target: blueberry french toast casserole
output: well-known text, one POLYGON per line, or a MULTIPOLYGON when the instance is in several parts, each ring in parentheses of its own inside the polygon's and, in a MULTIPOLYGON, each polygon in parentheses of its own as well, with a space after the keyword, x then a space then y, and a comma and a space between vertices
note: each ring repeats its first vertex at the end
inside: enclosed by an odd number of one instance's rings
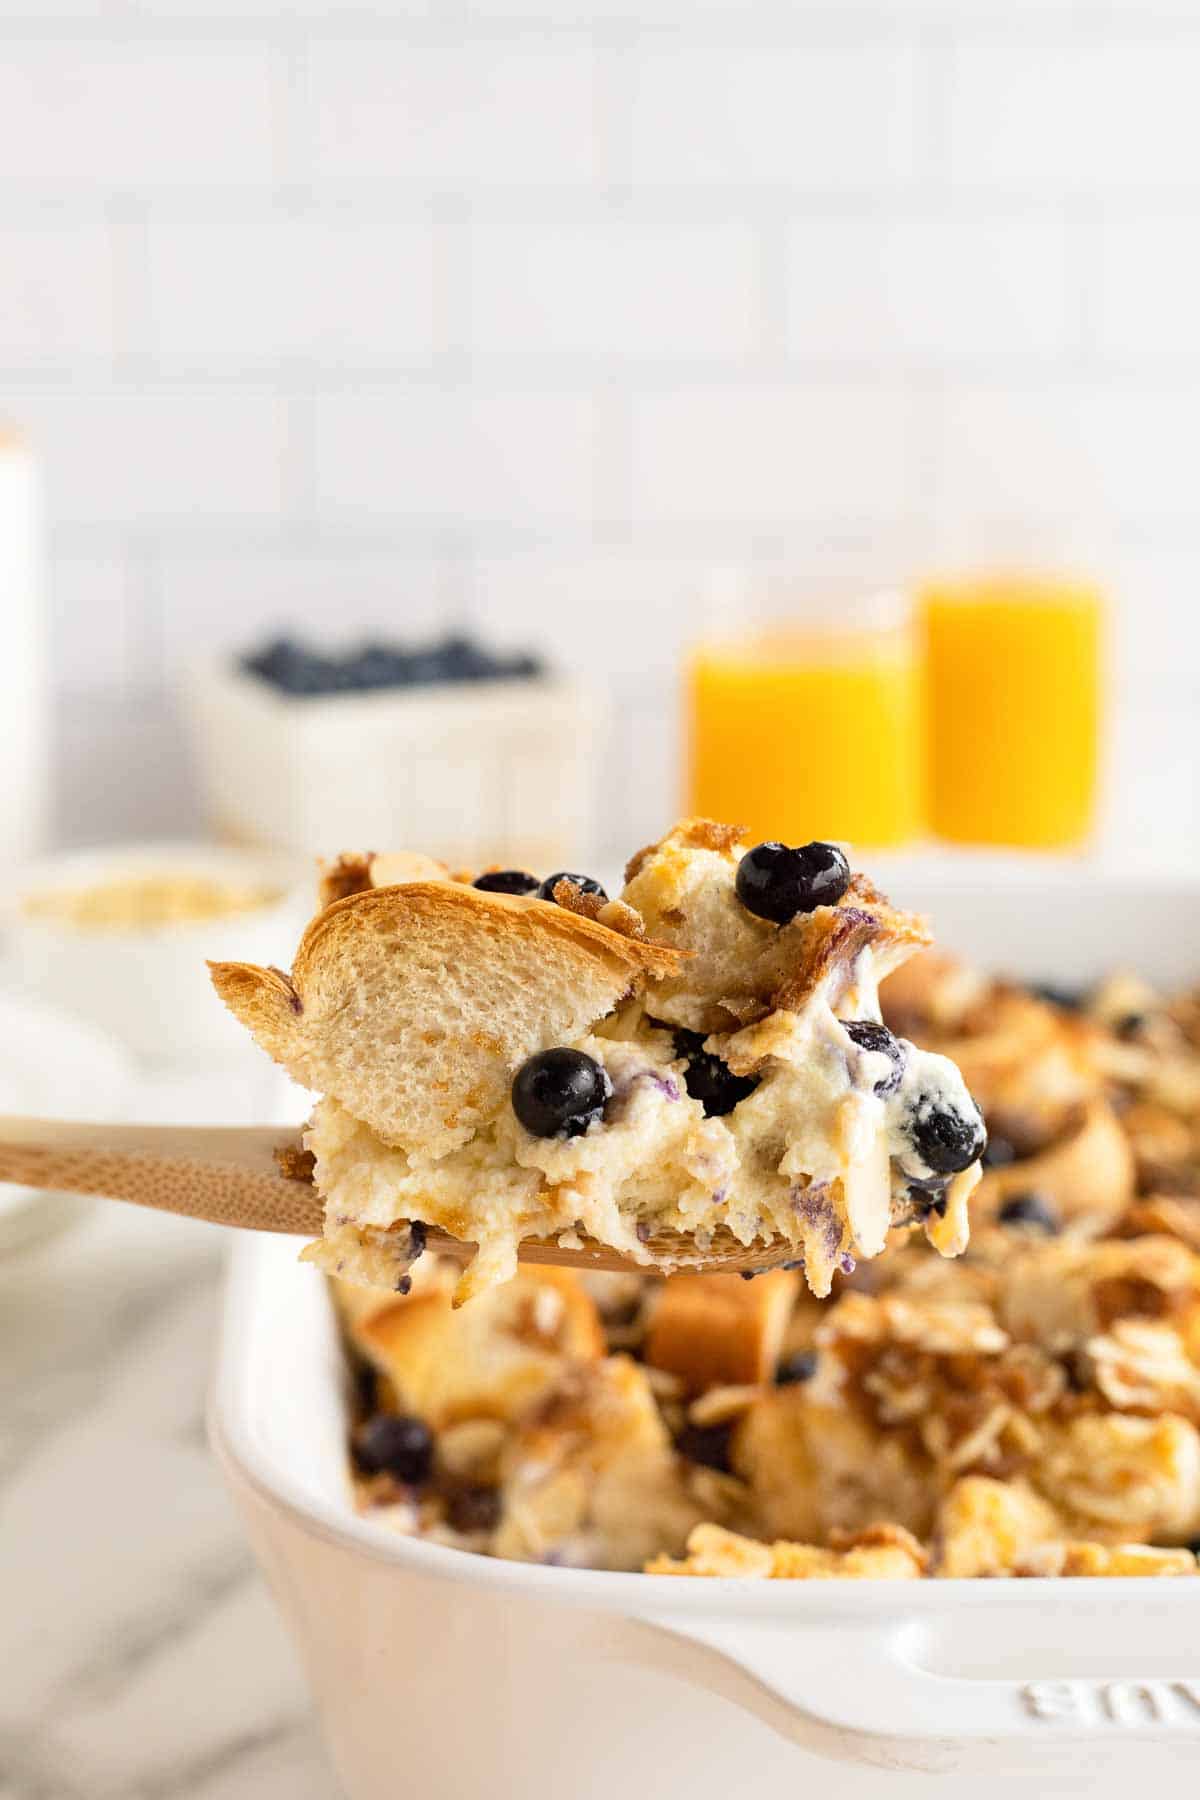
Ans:
POLYGON ((358 1506, 388 1528, 496 1557, 657 1573, 795 1579, 1197 1574, 1200 1545, 1200 995, 1162 996, 1123 973, 1080 995, 994 979, 928 948, 923 923, 895 910, 829 846, 743 846, 728 828, 688 820, 632 861, 618 901, 581 875, 449 874, 419 858, 346 857, 324 871, 326 908, 399 885, 437 883, 546 902, 643 950, 568 1018, 548 991, 537 1002, 561 1036, 529 1039, 481 1133, 458 1092, 433 1123, 454 1141, 438 1155, 398 1152, 325 1085, 310 1139, 330 1221, 312 1255, 328 1272, 357 1392, 349 1452, 358 1506), (494 1187, 517 1169, 532 1177, 516 1211, 533 1235, 579 1230, 643 1248, 635 1272, 605 1275, 520 1265, 494 1187), (680 1243, 742 1232, 754 1243, 786 1234, 795 1254, 754 1279, 692 1272, 680 1243), (465 1285, 456 1266, 420 1251, 422 1219, 453 1224, 482 1248, 465 1285), (646 1164, 671 1171, 666 1193, 644 1180, 646 1164), (434 1193, 428 1170, 447 1163, 452 1184, 434 1193))
POLYGON ((883 1013, 897 1033, 924 1037, 967 1067, 991 1128, 971 1245, 957 1261, 940 1259, 922 1238, 894 1229, 887 1256, 834 1275, 830 1297, 818 1300, 791 1270, 745 1282, 732 1275, 594 1276, 531 1268, 457 1312, 451 1306, 454 1272, 426 1262, 405 1299, 334 1280, 334 1294, 360 1394, 350 1448, 358 1505, 392 1528, 496 1556, 660 1573, 775 1578, 1191 1575, 1200 1549, 1200 997, 1165 998, 1123 975, 1084 995, 1036 992, 928 954, 882 986, 883 1013))
POLYGON ((306 1137, 325 1211, 325 1235, 307 1254, 328 1272, 393 1289, 405 1279, 429 1225, 478 1248, 455 1293, 461 1302, 514 1275, 524 1239, 606 1246, 634 1264, 670 1271, 746 1251, 751 1266, 793 1262, 815 1295, 885 1248, 891 1228, 914 1221, 943 1255, 961 1252, 985 1134, 979 1111, 951 1060, 893 1035, 879 1018, 878 983, 929 941, 924 921, 893 907, 833 844, 743 846, 738 828, 690 819, 631 859, 622 896, 612 900, 588 877, 503 870, 460 879, 419 859, 345 858, 325 873, 325 905, 307 929, 289 974, 235 963, 213 966, 217 990, 256 1037, 297 1079, 321 1094, 306 1137))

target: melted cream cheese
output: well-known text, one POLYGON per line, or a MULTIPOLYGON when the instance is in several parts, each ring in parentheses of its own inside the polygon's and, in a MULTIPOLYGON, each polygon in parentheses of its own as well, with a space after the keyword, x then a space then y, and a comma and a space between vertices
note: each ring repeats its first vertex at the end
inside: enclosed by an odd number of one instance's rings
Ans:
MULTIPOLYGON (((535 1138, 508 1108, 464 1146, 437 1158, 388 1147, 329 1098, 319 1102, 306 1142, 316 1158, 315 1182, 326 1198, 327 1238, 344 1246, 347 1228, 385 1230, 399 1219, 420 1218, 480 1247, 459 1294, 463 1297, 513 1273, 522 1237, 555 1238, 574 1245, 585 1235, 647 1265, 678 1266, 705 1254, 719 1230, 743 1245, 793 1246, 814 1294, 827 1295, 835 1273, 883 1251, 897 1200, 907 1200, 906 1179, 932 1176, 903 1129, 913 1109, 937 1104, 969 1111, 974 1107, 953 1064, 905 1045, 905 1070, 895 1094, 882 1097, 874 1092, 895 1074, 891 1056, 856 1046, 822 990, 799 1012, 778 1012, 739 1032, 711 1035, 705 1045, 740 1073, 755 1073, 759 1085, 728 1114, 709 1118, 685 1088, 686 1063, 675 1055, 673 1033, 652 1023, 641 1004, 631 1004, 575 1046, 605 1067, 614 1088, 603 1117, 576 1138, 535 1138), (668 1252, 646 1239, 674 1233, 683 1241, 668 1252)), ((940 1215, 931 1210, 924 1224, 934 1246, 954 1255, 965 1243, 965 1193, 940 1215)), ((875 977, 868 950, 838 987, 853 996, 856 1017, 878 1018, 875 977)))

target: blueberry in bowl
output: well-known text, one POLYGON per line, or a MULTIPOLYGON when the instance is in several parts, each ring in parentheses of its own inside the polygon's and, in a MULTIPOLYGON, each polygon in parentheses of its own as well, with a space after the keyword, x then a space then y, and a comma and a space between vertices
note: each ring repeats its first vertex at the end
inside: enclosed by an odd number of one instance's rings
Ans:
POLYGON ((452 635, 429 645, 410 645, 372 640, 340 652, 320 650, 291 637, 280 637, 238 658, 240 669, 292 697, 324 697, 337 694, 361 693, 435 685, 538 678, 546 672, 540 660, 531 654, 497 655, 463 635, 452 635))

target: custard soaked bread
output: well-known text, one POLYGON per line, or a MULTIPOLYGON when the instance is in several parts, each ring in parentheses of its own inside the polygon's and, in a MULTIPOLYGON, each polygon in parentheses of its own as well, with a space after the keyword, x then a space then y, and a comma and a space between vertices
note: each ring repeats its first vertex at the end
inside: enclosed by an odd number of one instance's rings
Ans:
POLYGON ((377 886, 390 859, 344 858, 325 877, 334 899, 307 928, 290 975, 237 963, 212 966, 216 989, 263 1046, 298 1080, 322 1093, 307 1137, 326 1210, 325 1238, 306 1253, 329 1270, 395 1287, 420 1247, 423 1222, 479 1247, 457 1290, 459 1300, 513 1274, 523 1238, 605 1244, 634 1262, 671 1270, 703 1263, 719 1242, 762 1250, 764 1263, 792 1260, 820 1296, 859 1259, 879 1255, 892 1225, 917 1221, 945 1255, 966 1244, 966 1206, 985 1139, 980 1115, 953 1064, 897 1038, 880 1024, 877 983, 929 939, 923 921, 895 909, 830 845, 742 847, 738 829, 691 819, 635 856, 619 899, 580 875, 490 871, 478 877, 428 875, 377 886))

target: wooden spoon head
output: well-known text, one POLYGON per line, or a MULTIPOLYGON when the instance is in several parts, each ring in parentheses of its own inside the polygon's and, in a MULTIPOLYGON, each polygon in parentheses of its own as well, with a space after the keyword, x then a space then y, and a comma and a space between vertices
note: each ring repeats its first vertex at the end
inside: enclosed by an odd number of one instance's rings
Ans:
MULTIPOLYGON (((561 1246, 556 1241, 531 1238, 522 1240, 517 1255, 521 1263, 638 1274, 687 1272, 698 1273, 760 1273, 795 1260, 796 1247, 781 1239, 767 1245, 744 1246, 727 1232, 717 1232, 708 1252, 700 1252, 689 1238, 669 1230, 653 1234, 645 1243, 654 1264, 640 1262, 618 1251, 585 1238, 579 1248, 561 1246)), ((427 1228, 425 1249, 464 1264, 475 1255, 476 1245, 452 1237, 434 1227, 427 1228)))

